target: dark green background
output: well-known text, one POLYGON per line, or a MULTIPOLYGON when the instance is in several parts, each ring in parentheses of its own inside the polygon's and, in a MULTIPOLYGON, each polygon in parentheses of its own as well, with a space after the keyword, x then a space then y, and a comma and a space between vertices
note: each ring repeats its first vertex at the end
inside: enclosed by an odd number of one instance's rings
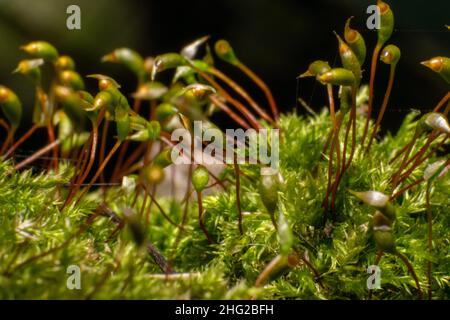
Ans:
MULTIPOLYGON (((182 45, 202 35, 209 34, 213 40, 223 37, 229 39, 240 58, 261 75, 272 88, 282 110, 290 110, 295 107, 296 95, 296 76, 304 70, 312 60, 320 58, 338 63, 336 40, 332 31, 342 32, 346 17, 355 16, 353 26, 361 30, 371 49, 376 37, 375 33, 365 29, 366 7, 376 1, 347 0, 283 1, 278 0, 178 1, 58 0, 0 0, 0 82, 16 89, 27 105, 32 105, 33 87, 19 75, 10 75, 18 61, 25 56, 17 47, 31 40, 40 39, 54 43, 62 53, 70 54, 75 58, 81 74, 105 73, 115 77, 130 93, 135 87, 135 78, 121 66, 99 63, 100 57, 116 47, 127 46, 137 50, 144 56, 179 50, 182 45), (69 31, 66 27, 66 9, 69 4, 78 4, 81 8, 82 30, 69 31)), ((438 55, 450 55, 450 32, 443 27, 450 22, 450 0, 425 1, 415 0, 390 1, 396 17, 396 31, 391 41, 401 47, 403 56, 400 63, 394 90, 385 125, 395 128, 409 108, 431 109, 449 88, 438 76, 418 64, 423 60, 438 55)), ((316 109, 325 103, 320 86, 315 86, 312 80, 300 82, 300 95, 316 109)), ((381 65, 377 85, 376 108, 380 104, 386 83, 388 67, 381 65)), ((226 71, 250 87, 250 91, 259 97, 261 93, 231 68, 221 65, 226 71)), ((88 81, 93 91, 95 82, 88 81)))

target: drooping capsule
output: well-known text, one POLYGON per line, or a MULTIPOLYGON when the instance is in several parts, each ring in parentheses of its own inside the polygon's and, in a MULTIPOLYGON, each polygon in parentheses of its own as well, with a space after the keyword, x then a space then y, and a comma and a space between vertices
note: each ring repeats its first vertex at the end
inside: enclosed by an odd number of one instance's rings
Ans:
POLYGON ((98 86, 101 91, 107 90, 112 88, 117 89, 121 87, 114 79, 108 76, 100 74, 91 74, 86 76, 88 78, 93 78, 98 80, 98 86))
POLYGON ((380 27, 377 31, 378 36, 377 45, 381 47, 388 41, 392 34, 394 29, 394 16, 392 11, 389 5, 383 1, 377 0, 377 5, 379 9, 380 15, 380 27))
POLYGON ((135 51, 128 48, 119 48, 106 55, 102 57, 101 62, 108 62, 119 63, 124 65, 132 71, 136 75, 140 82, 143 82, 145 79, 146 72, 143 58, 135 51))
POLYGON ((450 58, 441 56, 439 56, 430 59, 426 61, 421 62, 421 64, 429 68, 440 75, 446 82, 450 84, 450 58))
POLYGON ((383 213, 387 217, 392 220, 395 220, 396 216, 396 211, 395 207, 391 202, 388 196, 380 192, 376 191, 356 192, 358 191, 349 190, 349 192, 365 203, 375 208, 383 213))
POLYGON ((114 99, 112 95, 109 92, 105 91, 101 91, 95 96, 92 108, 90 111, 99 110, 103 108, 107 108, 110 113, 112 112, 112 106, 111 106, 114 99))
POLYGON ((331 70, 316 76, 316 79, 323 84, 329 84, 345 86, 351 86, 355 85, 356 81, 356 80, 355 76, 353 72, 347 69, 343 68, 333 68, 331 70))
POLYGON ((37 85, 41 83, 41 73, 40 66, 44 65, 44 60, 42 59, 33 59, 31 60, 24 60, 20 61, 13 73, 20 73, 28 77, 32 80, 35 85, 37 85))
POLYGON ((192 183, 194 187, 194 189, 198 192, 202 192, 207 185, 209 181, 209 173, 208 171, 205 167, 201 166, 197 166, 192 173, 192 183))
POLYGON ((438 161, 431 163, 433 164, 428 165, 426 169, 424 170, 423 177, 425 181, 429 181, 439 176, 443 176, 449 168, 447 166, 446 168, 447 161, 445 160, 438 160, 438 161))
POLYGON ((308 77, 315 77, 331 70, 331 66, 330 68, 328 61, 316 60, 310 64, 306 72, 305 72, 297 77, 299 78, 308 77))
POLYGON ((216 90, 212 87, 211 86, 199 83, 195 83, 187 86, 179 93, 190 102, 201 103, 205 102, 209 95, 216 93, 216 90))
POLYGON ((380 60, 386 64, 394 66, 397 64, 401 56, 401 52, 399 48, 396 46, 392 44, 385 46, 380 55, 380 60))
POLYGON ((443 114, 436 112, 430 112, 432 113, 425 114, 419 121, 419 125, 421 129, 425 131, 436 130, 447 134, 450 135, 450 126, 447 119, 446 118, 443 114))
POLYGON ((4 86, 0 85, 0 106, 5 116, 9 122, 12 128, 15 129, 19 126, 22 116, 22 103, 14 92, 8 88, 4 86))
POLYGON ((173 163, 171 155, 172 151, 172 149, 170 148, 166 148, 156 155, 152 162, 155 165, 157 165, 163 168, 164 168, 172 164, 173 163))
POLYGON ((82 78, 77 72, 70 70, 65 70, 60 72, 58 76, 60 83, 64 86, 70 87, 71 88, 76 91, 85 89, 84 88, 84 82, 82 78))
POLYGON ((168 91, 168 89, 165 85, 160 82, 154 81, 150 82, 146 82, 140 85, 135 93, 132 94, 133 97, 140 100, 153 100, 162 98, 168 91))
POLYGON ((158 56, 154 59, 154 64, 152 69, 151 78, 152 82, 155 78, 156 74, 163 71, 168 69, 172 69, 181 66, 186 65, 187 63, 186 59, 181 55, 177 53, 168 53, 158 56))
POLYGON ((240 62, 235 53, 233 49, 227 40, 221 39, 216 42, 214 48, 216 53, 218 57, 226 62, 236 66, 237 64, 238 66, 240 62))
POLYGON ((37 58, 41 58, 49 62, 55 63, 59 55, 57 50, 54 46, 49 43, 45 41, 35 41, 20 47, 23 50, 29 54, 37 58))
POLYGON ((167 102, 165 102, 158 105, 155 112, 156 114, 156 119, 159 121, 164 121, 173 116, 179 112, 177 108, 172 104, 167 102))
POLYGON ((182 48, 181 52, 180 52, 182 56, 188 59, 193 59, 197 53, 199 49, 210 37, 211 36, 204 36, 202 37, 197 39, 188 44, 182 48))
POLYGON ((364 63, 366 57, 366 53, 367 51, 365 41, 361 34, 356 30, 351 28, 350 25, 351 19, 354 17, 350 17, 346 22, 344 32, 344 38, 346 42, 350 47, 358 59, 360 65, 361 67, 364 63))

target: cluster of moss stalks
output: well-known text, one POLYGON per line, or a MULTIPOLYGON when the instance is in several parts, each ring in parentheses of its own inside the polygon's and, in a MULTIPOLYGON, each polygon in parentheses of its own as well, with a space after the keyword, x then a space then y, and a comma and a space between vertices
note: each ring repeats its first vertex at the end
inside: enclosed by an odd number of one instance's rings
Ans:
MULTIPOLYGON (((326 61, 314 61, 300 77, 313 76, 324 86, 329 98, 329 107, 305 117, 294 112, 280 115, 272 93, 261 79, 238 59, 228 42, 221 40, 214 45, 216 56, 244 72, 264 93, 268 112, 240 86, 216 67, 206 36, 186 45, 179 53, 169 53, 146 59, 126 47, 104 56, 103 61, 121 63, 135 73, 139 83, 131 106, 115 80, 103 75, 90 75, 99 83, 99 91, 93 96, 84 89, 84 80, 77 72, 72 57, 61 55, 49 42, 35 41, 22 48, 34 58, 21 61, 16 71, 31 79, 36 93, 32 127, 23 136, 15 137, 22 118, 22 105, 17 95, 8 88, 0 86, 1 125, 6 133, 2 143, 0 170, 0 299, 303 299, 449 299, 449 262, 450 182, 448 154, 445 150, 450 132, 447 118, 450 94, 446 94, 432 112, 422 115, 415 112, 405 117, 398 132, 377 139, 377 132, 388 104, 400 49, 393 45, 385 45, 393 30, 393 13, 385 2, 377 1, 381 14, 381 26, 372 56, 369 86, 361 85, 366 50, 364 38, 346 22, 343 39, 337 35, 343 68, 331 68, 326 61), (245 129, 280 129, 279 169, 275 174, 260 164, 227 164, 219 175, 212 174, 208 167, 191 164, 186 174, 186 190, 182 201, 159 192, 167 171, 177 166, 172 163, 170 133, 177 128, 192 130, 192 122, 197 119, 217 129, 210 119, 215 112, 221 112, 245 129), (376 121, 372 122, 375 71, 379 59, 391 67, 391 77, 376 121), (49 143, 25 159, 15 156, 22 143, 38 129, 47 131, 49 143), (381 271, 381 288, 369 290, 367 267, 377 264, 381 271), (169 68, 175 70, 172 82, 166 85, 155 79, 169 68), (71 268, 74 264, 80 268, 80 288, 73 288, 71 268), (41 70, 44 64, 51 66, 52 77, 46 83, 41 70), (107 136, 117 141, 109 150, 107 136), (112 175, 104 174, 108 164, 112 175)), ((450 58, 436 57, 422 63, 450 82, 450 58)))

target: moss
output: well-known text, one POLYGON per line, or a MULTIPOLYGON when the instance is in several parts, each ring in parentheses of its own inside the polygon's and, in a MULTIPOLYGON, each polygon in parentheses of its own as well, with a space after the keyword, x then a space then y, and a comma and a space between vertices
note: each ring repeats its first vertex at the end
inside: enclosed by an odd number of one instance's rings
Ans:
MULTIPOLYGON (((380 142, 373 145, 369 156, 363 156, 360 149, 356 150, 355 158, 339 189, 336 202, 337 222, 324 227, 321 202, 326 191, 328 160, 321 160, 321 152, 331 123, 325 111, 316 116, 303 117, 294 113, 283 115, 279 121, 283 134, 280 152, 280 171, 285 181, 279 196, 279 205, 294 236, 293 248, 308 260, 320 275, 319 279, 303 261, 296 267, 283 269, 263 287, 254 287, 255 280, 265 267, 281 250, 280 239, 259 196, 257 179, 258 167, 250 165, 241 168, 247 174, 241 177, 241 200, 244 234, 239 234, 235 190, 231 184, 226 192, 215 192, 203 198, 205 225, 217 243, 210 246, 198 225, 196 204, 189 204, 188 222, 175 251, 174 247, 179 230, 163 218, 157 207, 153 205, 146 237, 170 262, 174 271, 191 273, 191 277, 172 280, 157 277, 161 271, 146 250, 136 245, 128 229, 109 238, 116 226, 110 218, 100 216, 83 232, 69 241, 66 246, 24 265, 24 261, 56 247, 77 233, 100 203, 99 191, 94 191, 76 206, 72 205, 60 212, 61 203, 55 195, 64 191, 63 185, 69 181, 71 167, 62 163, 58 174, 35 174, 30 171, 16 172, 7 161, 0 163, 0 298, 7 299, 85 298, 170 299, 186 298, 199 299, 227 299, 256 297, 263 299, 364 299, 368 297, 366 268, 375 262, 376 250, 370 224, 374 210, 350 196, 346 190, 385 190, 397 164, 389 164, 390 156, 409 141, 415 122, 413 115, 406 117, 397 135, 388 135, 380 142), (67 266, 74 264, 81 268, 81 290, 67 290, 67 266)), ((446 174, 431 190, 431 205, 433 212, 434 251, 431 256, 426 247, 427 230, 425 198, 426 184, 421 184, 408 191, 396 202, 400 209, 395 226, 397 249, 408 257, 425 288, 427 260, 433 261, 433 294, 436 299, 449 299, 449 265, 448 261, 450 205, 449 189, 450 177, 446 174)), ((382 290, 374 291, 374 299, 407 299, 416 297, 415 283, 399 260, 387 254, 380 262, 382 290)), ((116 187, 107 190, 106 204, 123 219, 124 208, 130 206, 135 195, 116 187)), ((166 197, 157 199, 175 223, 181 223, 183 205, 166 197)), ((410 180, 421 176, 426 163, 414 171, 410 180)), ((139 209, 144 199, 139 195, 135 205, 139 209)), ((232 170, 228 170, 227 178, 233 179, 232 170)), ((420 147, 425 139, 421 138, 416 145, 420 147)))

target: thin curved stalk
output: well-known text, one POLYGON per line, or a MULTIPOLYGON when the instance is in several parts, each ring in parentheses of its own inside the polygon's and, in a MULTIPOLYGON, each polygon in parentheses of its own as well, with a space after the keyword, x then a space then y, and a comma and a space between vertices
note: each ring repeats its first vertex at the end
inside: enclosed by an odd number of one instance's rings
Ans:
POLYGON ((395 66, 391 66, 389 77, 387 89, 383 100, 382 105, 371 135, 369 141, 366 151, 367 154, 369 152, 374 139, 382 120, 389 101, 390 96, 392 91, 395 75, 395 66))
POLYGON ((271 91, 267 84, 257 75, 249 68, 244 64, 240 61, 237 65, 238 68, 246 74, 249 78, 255 82, 258 87, 262 90, 265 95, 270 107, 275 120, 279 117, 278 107, 271 91))
POLYGON ((374 89, 374 85, 377 65, 378 59, 379 54, 383 46, 377 43, 373 51, 371 62, 371 67, 369 85, 369 89, 368 110, 367 117, 364 128, 363 135, 361 141, 361 146, 364 146, 364 144, 368 131, 368 129, 372 113, 373 107, 374 89))
POLYGON ((76 206, 80 202, 83 196, 87 193, 98 178, 104 170, 107 164, 111 158, 120 146, 121 145, 121 141, 120 140, 115 143, 115 144, 107 156, 101 164, 96 173, 88 185, 81 193, 79 196, 77 201, 76 202, 76 206))

